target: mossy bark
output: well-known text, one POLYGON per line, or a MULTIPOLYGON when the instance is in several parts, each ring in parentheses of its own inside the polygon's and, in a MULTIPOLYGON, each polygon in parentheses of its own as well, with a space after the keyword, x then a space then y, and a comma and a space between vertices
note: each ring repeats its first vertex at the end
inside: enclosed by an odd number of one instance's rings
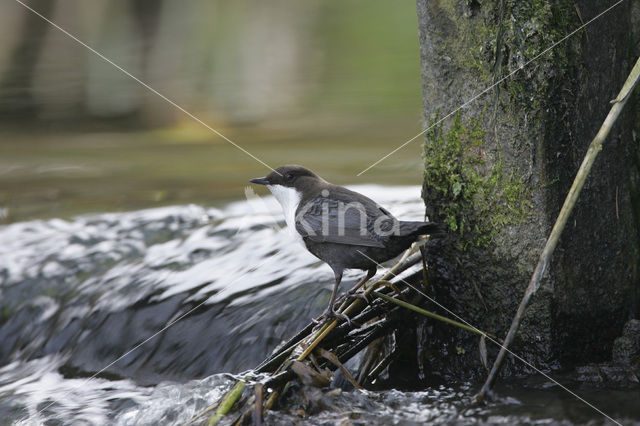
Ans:
MULTIPOLYGON (((477 327, 504 337, 546 239, 587 148, 635 60, 632 3, 626 1, 563 42, 563 38, 609 6, 595 0, 575 2, 570 0, 520 2, 515 0, 417 0, 418 9, 425 124, 426 128, 424 194, 429 219, 449 224, 451 239, 431 247, 429 258, 436 295, 443 304, 477 327), (493 85, 490 89, 446 119, 439 120, 493 85)), ((639 264, 638 171, 640 151, 632 129, 639 122, 637 95, 620 117, 594 167, 555 254, 552 265, 523 322, 514 350, 542 369, 609 360, 612 344, 628 318, 638 315, 640 300, 639 264)), ((426 337, 432 345, 455 346, 455 351, 432 352, 426 361, 443 373, 465 377, 481 369, 474 338, 436 325, 426 337)), ((503 371, 508 374, 522 371, 523 366, 512 359, 503 371)))

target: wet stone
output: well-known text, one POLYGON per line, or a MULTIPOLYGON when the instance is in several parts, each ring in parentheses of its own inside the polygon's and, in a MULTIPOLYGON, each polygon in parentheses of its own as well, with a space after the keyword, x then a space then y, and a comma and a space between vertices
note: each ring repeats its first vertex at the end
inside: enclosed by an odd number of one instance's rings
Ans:
POLYGON ((612 354, 612 361, 618 363, 629 364, 635 361, 640 361, 640 320, 636 319, 632 319, 625 324, 622 335, 614 340, 612 354))

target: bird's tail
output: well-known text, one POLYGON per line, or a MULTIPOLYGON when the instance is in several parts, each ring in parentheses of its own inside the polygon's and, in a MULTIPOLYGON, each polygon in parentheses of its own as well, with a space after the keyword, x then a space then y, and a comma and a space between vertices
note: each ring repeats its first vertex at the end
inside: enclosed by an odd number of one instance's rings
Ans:
POLYGON ((431 222, 407 221, 400 221, 400 235, 405 236, 419 236, 423 235, 438 236, 443 236, 446 232, 444 226, 440 224, 431 222))

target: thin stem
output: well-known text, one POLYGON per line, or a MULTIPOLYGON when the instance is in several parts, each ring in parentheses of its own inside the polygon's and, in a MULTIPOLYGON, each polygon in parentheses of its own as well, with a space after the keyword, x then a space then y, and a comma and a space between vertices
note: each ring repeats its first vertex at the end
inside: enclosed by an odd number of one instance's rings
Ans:
POLYGON ((239 380, 234 386, 226 395, 220 404, 214 415, 210 418, 207 424, 210 426, 216 425, 222 418, 226 414, 230 411, 232 407, 235 403, 240 397, 246 385, 243 381, 239 380))
POLYGON ((547 267, 562 232, 575 204, 598 153, 602 149, 602 145, 627 101, 634 87, 640 79, 640 57, 630 73, 617 98, 613 101, 613 105, 597 134, 592 141, 571 187, 540 257, 506 337, 484 385, 476 396, 476 401, 482 401, 490 391, 499 371, 509 346, 515 337, 530 300, 539 287, 541 279, 547 267))
POLYGON ((465 330, 479 335, 488 335, 486 333, 473 327, 440 315, 431 312, 421 308, 414 305, 378 292, 374 291, 373 294, 381 298, 397 305, 411 310, 425 316, 441 321, 465 330))

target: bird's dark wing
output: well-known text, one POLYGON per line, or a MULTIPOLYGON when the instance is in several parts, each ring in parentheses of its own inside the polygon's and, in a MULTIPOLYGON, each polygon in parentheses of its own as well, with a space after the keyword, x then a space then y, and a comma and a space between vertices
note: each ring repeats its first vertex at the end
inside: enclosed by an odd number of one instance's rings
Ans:
POLYGON ((315 242, 324 242, 373 247, 385 247, 384 241, 395 219, 391 216, 387 216, 379 206, 371 201, 367 203, 354 202, 352 198, 350 202, 339 199, 323 197, 317 197, 299 205, 296 215, 296 229, 302 236, 310 239, 315 242))

